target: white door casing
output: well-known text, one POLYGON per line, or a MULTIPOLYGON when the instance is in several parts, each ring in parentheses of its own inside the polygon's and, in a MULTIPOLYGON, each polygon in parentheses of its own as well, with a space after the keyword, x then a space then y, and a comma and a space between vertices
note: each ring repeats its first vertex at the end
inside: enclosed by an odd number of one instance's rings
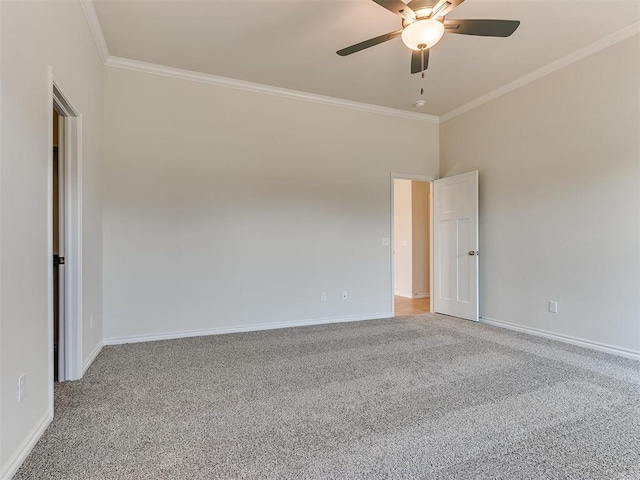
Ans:
MULTIPOLYGON (((64 358, 64 373, 62 377, 66 380, 77 380, 83 376, 82 349, 82 190, 82 115, 73 107, 69 97, 54 74, 53 69, 49 66, 49 112, 54 109, 61 115, 63 136, 59 140, 59 162, 64 170, 64 206, 64 228, 62 233, 65 262, 64 267, 64 277, 59 280, 65 285, 60 303, 64 308, 63 324, 61 329, 64 358)), ((53 219, 52 170, 53 162, 50 156, 48 173, 50 186, 48 227, 49 235, 48 249, 49 305, 48 313, 50 358, 49 405, 53 411, 53 264, 51 260, 53 255, 53 219)), ((53 140, 53 116, 49 113, 49 139, 53 140)), ((53 154, 52 141, 49 150, 53 154)))
MULTIPOLYGON (((67 140, 65 118, 63 115, 58 114, 59 133, 58 138, 57 186, 58 194, 57 204, 58 224, 58 249, 57 256, 64 260, 66 253, 66 238, 67 222, 65 210, 66 210, 66 185, 65 164, 67 160, 67 140)), ((68 347, 66 339, 66 330, 67 326, 66 319, 66 270, 64 262, 56 266, 55 271, 58 277, 58 289, 56 293, 58 304, 58 373, 58 381, 62 382, 67 380, 66 348, 68 347)))
POLYGON ((478 172, 474 171, 433 181, 434 191, 433 213, 434 253, 434 263, 433 311, 444 314, 475 321, 479 321, 478 290, 478 265, 479 261, 478 230, 478 172))

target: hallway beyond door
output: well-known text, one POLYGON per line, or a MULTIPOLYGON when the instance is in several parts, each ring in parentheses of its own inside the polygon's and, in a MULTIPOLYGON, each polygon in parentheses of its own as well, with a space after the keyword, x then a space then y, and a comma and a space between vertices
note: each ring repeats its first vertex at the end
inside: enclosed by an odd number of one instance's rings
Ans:
POLYGON ((430 312, 430 298, 410 298, 399 296, 394 296, 395 316, 402 316, 423 314, 430 312))

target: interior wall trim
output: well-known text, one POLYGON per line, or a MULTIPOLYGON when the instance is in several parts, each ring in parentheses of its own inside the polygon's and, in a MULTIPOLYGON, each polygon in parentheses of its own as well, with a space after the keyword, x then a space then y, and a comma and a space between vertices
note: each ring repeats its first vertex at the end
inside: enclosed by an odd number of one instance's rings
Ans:
POLYGON ((549 64, 518 79, 473 100, 466 104, 454 109, 439 117, 441 123, 456 117, 488 102, 513 91, 593 54, 633 36, 640 33, 640 22, 636 22, 589 45, 573 52, 549 64))
POLYGON ((562 342, 612 354, 636 360, 640 360, 640 352, 622 348, 606 344, 587 340, 567 335, 560 334, 544 330, 515 324, 503 321, 481 316, 480 322, 490 325, 542 337, 562 342))
POLYGON ((392 312, 381 312, 371 314, 324 318, 285 322, 216 328, 210 329, 179 331, 147 335, 137 335, 108 338, 104 340, 104 345, 115 345, 131 343, 135 343, 193 337, 225 334, 278 329, 285 328, 328 324, 370 320, 389 318, 393 317, 392 312))
POLYGON ((13 477, 32 450, 47 428, 53 419, 53 411, 49 407, 42 417, 38 421, 15 452, 7 461, 4 467, 0 472, 0 480, 9 480, 13 477))
POLYGON ((97 14, 92 0, 80 0, 80 4, 94 40, 101 59, 104 65, 110 56, 109 52, 97 14))
POLYGON ((239 80, 203 73, 128 59, 120 57, 111 56, 105 62, 106 66, 185 80, 198 82, 223 87, 246 91, 253 93, 271 95, 291 99, 361 111, 365 112, 439 124, 439 117, 435 116, 364 103, 288 89, 239 80))

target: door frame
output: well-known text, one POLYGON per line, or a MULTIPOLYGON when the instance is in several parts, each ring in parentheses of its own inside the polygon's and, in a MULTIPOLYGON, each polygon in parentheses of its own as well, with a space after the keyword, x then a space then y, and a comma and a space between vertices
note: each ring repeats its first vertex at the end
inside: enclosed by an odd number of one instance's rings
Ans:
MULTIPOLYGON (((440 177, 414 174, 400 173, 392 172, 390 176, 390 288, 390 292, 391 310, 392 316, 395 316, 394 283, 394 251, 395 247, 394 230, 394 181, 398 179, 427 182, 433 182, 440 177)), ((429 270, 430 279, 429 283, 430 297, 433 297, 433 188, 431 188, 429 198, 429 208, 430 216, 429 223, 430 237, 429 270)), ((430 301, 430 312, 434 312, 430 301)))
POLYGON ((53 68, 49 66, 47 115, 48 119, 48 154, 47 177, 48 181, 47 222, 47 268, 48 310, 49 390, 49 403, 53 410, 54 359, 53 358, 53 190, 53 110, 62 115, 64 136, 63 157, 58 160, 64 162, 64 232, 65 271, 64 280, 64 316, 60 319, 64 333, 64 341, 58 346, 64 350, 64 374, 59 381, 80 379, 82 375, 82 167, 82 116, 73 104, 58 78, 54 74, 53 68))

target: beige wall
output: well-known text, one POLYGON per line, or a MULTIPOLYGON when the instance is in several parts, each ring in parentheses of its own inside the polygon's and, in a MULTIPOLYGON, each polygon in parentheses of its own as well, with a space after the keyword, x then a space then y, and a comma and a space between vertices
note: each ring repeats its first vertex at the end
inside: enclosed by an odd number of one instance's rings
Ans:
POLYGON ((394 284, 394 295, 411 298, 413 285, 412 272, 413 265, 412 244, 412 181, 404 179, 394 179, 394 209, 393 226, 394 284))
POLYGON ((640 111, 639 38, 634 36, 441 125, 441 175, 446 176, 478 169, 480 182, 480 314, 485 317, 640 352, 640 111), (559 312, 555 315, 548 312, 548 300, 559 301, 559 312))
POLYGON ((412 289, 413 297, 424 297, 429 295, 430 291, 430 217, 430 182, 412 181, 411 186, 412 204, 411 206, 412 218, 412 289))
POLYGON ((47 89, 49 65, 53 67, 54 73, 83 118, 82 162, 83 216, 83 337, 82 352, 84 360, 100 344, 102 331, 101 207, 101 187, 102 85, 103 67, 79 3, 74 1, 38 2, 2 2, 0 8, 1 129, 0 155, 0 477, 6 474, 22 448, 49 414, 49 385, 47 268, 51 260, 47 255, 48 170, 51 112, 47 89), (18 404, 16 395, 17 376, 26 373, 25 398, 18 404), (92 330, 88 325, 88 318, 93 313, 96 323, 92 330))
POLYGON ((390 237, 390 172, 438 175, 438 125, 420 120, 406 119, 242 91, 108 67, 105 71, 104 265, 105 331, 106 341, 118 341, 132 337, 239 328, 264 327, 278 323, 391 315, 391 248, 382 245, 382 237, 390 237), (350 292, 348 301, 340 300, 342 290, 350 292), (319 301, 322 290, 329 294, 326 302, 319 301))

